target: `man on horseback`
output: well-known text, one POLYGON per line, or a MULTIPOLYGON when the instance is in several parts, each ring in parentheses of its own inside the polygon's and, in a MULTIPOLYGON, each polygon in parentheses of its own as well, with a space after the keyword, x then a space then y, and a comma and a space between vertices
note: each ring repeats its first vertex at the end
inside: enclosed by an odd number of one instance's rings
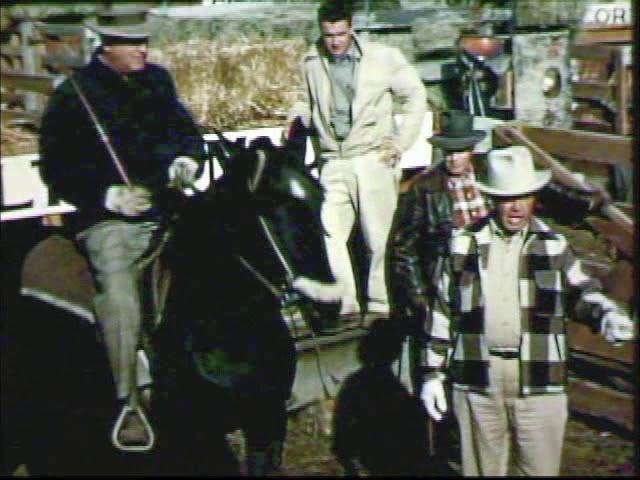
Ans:
MULTIPOLYGON (((163 200, 171 187, 181 188, 193 183, 205 158, 204 144, 194 120, 179 100, 171 77, 163 67, 147 63, 149 28, 144 10, 128 8, 120 11, 109 9, 101 12, 89 27, 99 34, 101 43, 89 63, 76 71, 54 91, 43 117, 40 138, 42 175, 54 194, 73 204, 78 210, 67 222, 81 250, 89 261, 96 286, 94 306, 98 322, 102 330, 119 402, 123 405, 137 405, 138 385, 136 370, 142 320, 141 269, 157 255, 168 233, 166 204, 163 200)), ((140 430, 131 429, 127 417, 113 442, 117 445, 147 441, 140 430)))

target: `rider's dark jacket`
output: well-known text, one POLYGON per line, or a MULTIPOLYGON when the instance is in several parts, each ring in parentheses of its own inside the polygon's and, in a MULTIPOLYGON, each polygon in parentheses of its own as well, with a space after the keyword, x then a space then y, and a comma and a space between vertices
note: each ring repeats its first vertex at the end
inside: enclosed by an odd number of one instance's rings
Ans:
MULTIPOLYGON (((204 141, 190 114, 178 99, 173 81, 165 68, 148 63, 143 70, 124 77, 101 62, 96 51, 89 63, 73 73, 75 78, 133 183, 147 187, 155 196, 165 191, 168 180, 168 167, 177 156, 186 155, 202 164, 205 158, 204 141)), ((79 212, 73 219, 75 229, 81 229, 108 218, 126 219, 105 209, 103 205, 106 191, 109 186, 124 183, 94 125, 71 82, 67 78, 55 91, 51 97, 42 120, 40 135, 40 151, 43 179, 51 188, 54 195, 75 205, 79 212)), ((152 209, 144 219, 158 215, 157 209, 152 209)))

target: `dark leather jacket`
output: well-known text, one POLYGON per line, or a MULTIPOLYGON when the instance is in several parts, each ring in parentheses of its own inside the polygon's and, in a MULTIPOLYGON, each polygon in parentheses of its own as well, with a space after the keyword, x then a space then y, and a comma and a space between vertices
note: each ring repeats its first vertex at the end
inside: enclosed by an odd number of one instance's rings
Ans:
POLYGON ((448 250, 448 241, 452 228, 452 202, 447 187, 447 172, 444 162, 440 162, 414 184, 409 191, 400 196, 389 238, 387 259, 389 290, 392 308, 400 313, 406 308, 410 309, 420 305, 424 305, 432 296, 433 278, 440 275, 436 270, 439 257, 446 257, 448 250))

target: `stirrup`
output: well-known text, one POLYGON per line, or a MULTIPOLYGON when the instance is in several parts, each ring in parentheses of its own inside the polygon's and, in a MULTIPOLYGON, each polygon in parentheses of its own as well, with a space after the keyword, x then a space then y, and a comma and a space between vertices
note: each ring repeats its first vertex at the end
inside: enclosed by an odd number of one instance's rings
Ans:
POLYGON ((128 404, 124 404, 112 431, 112 443, 119 450, 127 452, 142 452, 149 451, 154 446, 155 440, 155 435, 151 426, 143 410, 140 406, 132 406, 128 404), (135 445, 126 445, 120 442, 118 435, 128 414, 132 413, 137 415, 141 420, 148 438, 147 444, 135 445))

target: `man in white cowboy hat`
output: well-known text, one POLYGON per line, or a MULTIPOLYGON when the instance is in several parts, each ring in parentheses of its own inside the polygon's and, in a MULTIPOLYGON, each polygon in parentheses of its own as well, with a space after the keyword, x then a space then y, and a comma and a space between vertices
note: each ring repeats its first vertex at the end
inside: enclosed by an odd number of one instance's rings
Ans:
POLYGON ((458 422, 461 440, 463 475, 506 476, 510 461, 519 475, 555 476, 559 474, 564 433, 568 414, 566 389, 567 381, 567 360, 566 317, 583 322, 614 344, 634 338, 634 325, 622 308, 602 293, 600 282, 587 276, 564 236, 552 230, 533 214, 536 193, 551 180, 551 171, 535 171, 531 154, 526 147, 514 146, 489 152, 486 180, 476 185, 494 200, 495 208, 489 215, 451 238, 449 255, 438 286, 443 302, 436 302, 426 344, 420 357, 424 382, 422 397, 430 416, 438 422, 448 407, 443 387, 444 377, 449 376, 453 386, 453 409, 458 422), (577 300, 568 303, 568 295, 577 300))
MULTIPOLYGON (((191 116, 178 99, 173 81, 165 68, 147 63, 147 45, 150 32, 145 10, 127 7, 115 8, 101 11, 87 26, 100 35, 101 45, 94 53, 89 63, 76 71, 55 90, 44 113, 40 134, 40 150, 43 177, 54 194, 77 206, 77 213, 68 217, 68 226, 91 265, 97 292, 94 301, 96 316, 103 333, 118 400, 124 406, 137 395, 135 369, 141 324, 140 270, 149 256, 166 239, 165 216, 162 199, 170 187, 183 187, 192 183, 205 159, 203 140, 191 116)), ((130 429, 126 420, 113 442, 118 445, 146 443, 149 439, 149 431, 130 429)))
MULTIPOLYGON (((442 151, 443 159, 411 180, 408 190, 400 197, 388 241, 387 275, 393 316, 402 319, 409 329, 410 368, 414 392, 419 396, 422 382, 417 363, 420 347, 426 341, 424 326, 437 299, 436 284, 447 252, 448 240, 453 232, 485 216, 488 210, 484 197, 475 185, 474 146, 486 136, 485 131, 473 129, 473 116, 464 110, 451 110, 440 114, 440 131, 429 138, 429 142, 442 151)), ((447 416, 446 420, 432 426, 434 432, 431 450, 446 465, 446 458, 457 461, 456 448, 458 442, 451 436, 456 433, 453 416, 447 416)))

